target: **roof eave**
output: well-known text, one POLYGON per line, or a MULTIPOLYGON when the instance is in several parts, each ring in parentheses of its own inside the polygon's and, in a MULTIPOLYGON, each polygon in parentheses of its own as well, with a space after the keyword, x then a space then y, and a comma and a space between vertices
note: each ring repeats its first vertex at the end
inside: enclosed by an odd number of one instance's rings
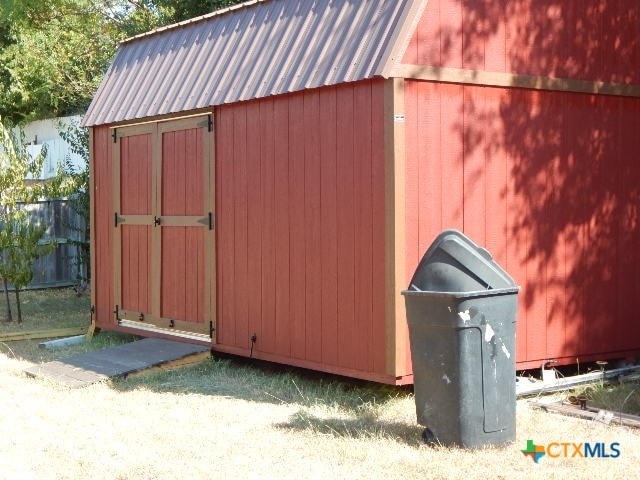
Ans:
POLYGON ((376 74, 384 78, 390 78, 395 76, 394 72, 397 65, 400 64, 411 39, 417 28, 419 22, 423 15, 429 0, 413 0, 412 5, 405 11, 404 16, 388 45, 386 52, 381 57, 381 64, 376 74))
POLYGON ((179 28, 206 20, 210 18, 223 15, 239 9, 250 7, 256 4, 266 2, 271 0, 250 0, 245 2, 221 9, 196 17, 172 24, 160 27, 125 39, 119 42, 120 45, 133 42, 133 41, 160 33, 165 31, 179 28))

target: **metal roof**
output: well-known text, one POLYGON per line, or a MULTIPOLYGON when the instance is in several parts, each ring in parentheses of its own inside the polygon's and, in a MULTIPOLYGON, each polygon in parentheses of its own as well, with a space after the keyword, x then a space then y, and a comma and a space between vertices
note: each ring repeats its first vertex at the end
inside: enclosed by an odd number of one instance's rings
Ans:
POLYGON ((391 64, 399 60, 426 4, 426 0, 256 0, 134 37, 121 43, 114 59, 83 120, 83 126, 106 124, 194 110, 219 105, 386 75, 391 64))

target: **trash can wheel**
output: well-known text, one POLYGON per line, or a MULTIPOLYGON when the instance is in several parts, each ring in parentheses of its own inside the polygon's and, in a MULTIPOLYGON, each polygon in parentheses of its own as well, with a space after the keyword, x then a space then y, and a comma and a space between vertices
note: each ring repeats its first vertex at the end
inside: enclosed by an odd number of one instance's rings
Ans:
POLYGON ((425 444, 430 445, 434 445, 438 443, 435 435, 429 428, 425 428, 422 433, 422 438, 425 444))

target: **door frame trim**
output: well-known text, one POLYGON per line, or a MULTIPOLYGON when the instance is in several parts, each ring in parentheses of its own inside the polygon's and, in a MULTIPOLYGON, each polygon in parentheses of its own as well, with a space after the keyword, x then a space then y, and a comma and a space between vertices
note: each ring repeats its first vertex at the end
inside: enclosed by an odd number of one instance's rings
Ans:
MULTIPOLYGON (((189 333, 182 327, 201 324, 163 318, 161 314, 161 272, 162 228, 151 228, 150 274, 150 315, 146 316, 150 324, 134 321, 128 311, 122 309, 122 229, 118 227, 118 223, 125 223, 129 220, 136 224, 143 219, 161 217, 162 193, 162 137, 164 133, 197 128, 203 128, 202 143, 203 165, 203 199, 205 216, 209 211, 215 219, 215 132, 212 111, 191 116, 110 127, 113 131, 114 145, 112 153, 113 169, 112 180, 113 198, 112 202, 113 212, 116 217, 113 240, 114 296, 116 322, 123 320, 125 326, 130 323, 145 325, 147 330, 183 337, 189 333), (121 215, 121 150, 119 141, 124 137, 146 134, 151 135, 151 215, 121 215), (119 312, 126 314, 120 318, 119 312), (153 325, 154 319, 158 325, 153 325), (170 323, 175 325, 169 328, 170 323)), ((216 344, 216 257, 215 253, 216 243, 215 225, 203 225, 201 216, 167 216, 167 226, 200 226, 210 233, 204 233, 204 285, 203 312, 204 320, 201 327, 193 330, 194 335, 199 336, 203 330, 210 334, 212 344, 216 344)), ((134 324, 130 328, 137 328, 134 324)))

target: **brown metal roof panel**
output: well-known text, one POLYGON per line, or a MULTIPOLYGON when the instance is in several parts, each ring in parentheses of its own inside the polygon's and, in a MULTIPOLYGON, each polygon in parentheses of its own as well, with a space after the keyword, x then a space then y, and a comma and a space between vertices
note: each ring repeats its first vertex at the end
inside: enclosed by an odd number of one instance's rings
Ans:
MULTIPOLYGON (((149 48, 143 48, 142 43, 139 47, 141 51, 139 55, 145 57, 141 66, 142 74, 127 88, 125 76, 123 74, 123 90, 130 90, 121 105, 123 113, 130 112, 134 118, 139 118, 147 112, 152 112, 158 109, 158 105, 166 96, 168 90, 174 82, 172 77, 175 71, 173 67, 177 66, 175 59, 175 53, 171 39, 166 38, 154 44, 150 39, 145 42, 149 48)), ((135 64, 131 70, 135 72, 135 64)))
POLYGON ((227 9, 224 14, 214 14, 135 38, 122 44, 84 119, 85 126, 124 121, 191 110, 283 93, 369 78, 380 74, 387 61, 385 57, 406 21, 411 7, 425 0, 271 0, 254 2, 241 8, 227 9))
POLYGON ((202 50, 198 48, 191 48, 191 45, 197 45, 200 41, 200 36, 203 32, 196 29, 184 29, 172 49, 172 56, 167 66, 163 71, 167 73, 167 78, 162 78, 162 88, 159 89, 154 108, 161 112, 171 112, 183 109, 191 97, 198 94, 193 92, 194 79, 198 74, 199 67, 197 55, 202 50))
MULTIPOLYGON (((262 16, 255 18, 257 32, 251 54, 250 58, 268 59, 273 58, 277 53, 279 36, 276 28, 257 28, 258 25, 273 25, 277 20, 280 14, 280 12, 264 10, 262 16)), ((247 56, 243 67, 246 73, 245 77, 250 77, 255 80, 251 82, 242 82, 242 87, 239 92, 239 95, 244 98, 259 98, 268 95, 268 91, 265 90, 266 82, 264 81, 265 75, 270 64, 269 61, 251 62, 247 56)))

